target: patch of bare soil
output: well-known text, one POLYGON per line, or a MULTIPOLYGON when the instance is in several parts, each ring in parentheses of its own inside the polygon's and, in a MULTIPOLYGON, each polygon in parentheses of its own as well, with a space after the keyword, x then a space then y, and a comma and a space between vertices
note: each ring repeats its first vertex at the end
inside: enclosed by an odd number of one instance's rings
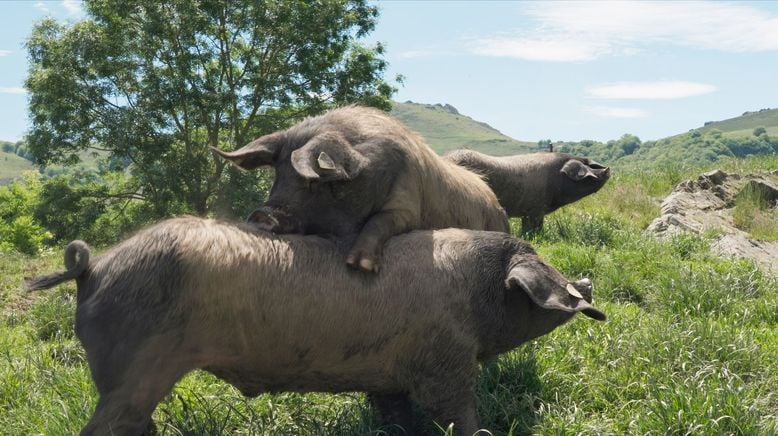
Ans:
POLYGON ((699 234, 708 233, 716 235, 711 248, 720 255, 751 259, 766 270, 778 273, 778 242, 753 240, 746 231, 740 229, 734 224, 733 213, 736 198, 746 186, 750 185, 749 189, 759 189, 770 202, 772 207, 778 207, 778 170, 767 173, 759 173, 744 175, 728 174, 720 170, 715 170, 701 175, 697 180, 688 180, 677 185, 671 194, 663 200, 661 207, 661 215, 648 226, 647 231, 655 233, 660 236, 672 236, 686 231, 699 234))

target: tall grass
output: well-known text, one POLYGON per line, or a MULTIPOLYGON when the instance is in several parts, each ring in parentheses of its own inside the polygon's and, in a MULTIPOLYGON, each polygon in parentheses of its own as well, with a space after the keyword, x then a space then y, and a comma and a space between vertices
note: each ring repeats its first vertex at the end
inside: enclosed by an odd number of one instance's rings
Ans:
POLYGON ((764 190, 756 188, 754 184, 747 184, 737 197, 735 203, 733 214, 734 222, 736 226, 749 233, 752 238, 767 241, 778 241, 778 204, 776 204, 769 198, 764 190))
MULTIPOLYGON (((609 315, 607 323, 598 323, 581 316, 555 331, 485 364, 478 386, 480 423, 495 435, 546 434, 620 435, 625 434, 724 434, 761 435, 778 434, 778 281, 749 262, 720 258, 711 254, 707 237, 687 235, 661 241, 643 233, 643 226, 657 213, 653 201, 669 192, 675 180, 696 177, 680 170, 620 174, 599 193, 548 216, 544 230, 533 236, 532 243, 545 259, 571 279, 590 277, 595 285, 595 304, 609 315), (624 192, 633 193, 636 198, 625 198, 624 192)), ((75 434, 85 424, 97 400, 81 347, 72 334, 74 306, 72 284, 29 297, 17 287, 24 275, 61 268, 61 252, 34 258, 0 255, 0 298, 4 307, 0 316, 0 426, 4 434, 75 434)), ((154 412, 155 427, 158 434, 181 435, 252 434, 384 434, 361 394, 280 394, 249 399, 207 373, 195 372, 184 378, 154 412)), ((431 433, 446 434, 445 430, 429 427, 431 433)), ((739 162, 735 164, 759 167, 755 162, 739 162)))

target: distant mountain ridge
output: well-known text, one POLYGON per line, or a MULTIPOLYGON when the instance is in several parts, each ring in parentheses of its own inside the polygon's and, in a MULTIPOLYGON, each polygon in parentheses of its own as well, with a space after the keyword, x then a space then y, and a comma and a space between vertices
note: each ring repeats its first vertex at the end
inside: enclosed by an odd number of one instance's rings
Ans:
MULTIPOLYGON (((717 160, 721 156, 744 156, 750 154, 763 154, 778 153, 778 109, 768 108, 744 113, 740 116, 718 121, 709 121, 699 128, 658 140, 642 142, 636 137, 629 135, 604 143, 593 141, 568 142, 555 144, 556 150, 589 157, 609 164, 620 162, 633 164, 643 162, 655 163, 660 162, 691 163, 717 160)), ((488 124, 462 114, 453 106, 447 103, 426 104, 407 101, 393 103, 392 115, 423 136, 429 145, 439 154, 462 148, 467 148, 493 155, 506 155, 539 152, 537 142, 516 140, 502 133, 488 124)), ((11 151, 0 150, 0 185, 9 183, 20 176, 22 171, 38 169, 30 162, 11 151)), ((0 141, 7 148, 16 144, 0 141)))
POLYGON ((391 114, 407 125, 411 129, 422 135, 430 146, 440 155, 455 149, 467 148, 494 155, 505 155, 527 153, 537 151, 537 143, 517 140, 506 135, 484 122, 478 121, 460 113, 455 107, 449 104, 424 104, 407 101, 402 103, 394 102, 391 114))

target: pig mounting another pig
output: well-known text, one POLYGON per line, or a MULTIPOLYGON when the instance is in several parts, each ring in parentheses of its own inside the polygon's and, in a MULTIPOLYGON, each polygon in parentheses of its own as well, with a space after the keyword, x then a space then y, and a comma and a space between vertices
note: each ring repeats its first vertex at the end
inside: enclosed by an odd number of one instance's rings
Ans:
POLYGON ((421 138, 389 115, 376 109, 356 106, 348 106, 329 111, 322 115, 308 118, 288 129, 263 136, 234 152, 214 151, 239 167, 248 170, 263 166, 272 166, 275 170, 275 181, 264 206, 250 215, 249 220, 276 234, 296 233, 327 235, 352 247, 345 263, 366 271, 378 272, 383 246, 391 236, 416 229, 432 229, 452 227, 480 230, 509 231, 508 219, 493 192, 480 177, 439 157, 421 138))
POLYGON ((26 280, 28 290, 44 289, 75 278, 77 285, 76 335, 83 345, 99 397, 97 406, 82 435, 138 435, 145 429, 157 404, 187 372, 200 368, 219 376, 248 396, 284 391, 366 391, 384 420, 411 430, 410 403, 415 401, 442 427, 454 422, 455 433, 469 435, 478 430, 475 390, 480 361, 508 351, 565 323, 578 311, 600 321, 606 316, 591 305, 591 285, 588 280, 571 282, 538 258, 531 247, 507 234, 454 229, 410 232, 391 239, 385 247, 382 274, 365 275, 341 266, 348 253, 333 242, 316 236, 272 235, 247 222, 239 224, 194 218, 178 218, 159 223, 118 244, 93 261, 84 242, 74 241, 65 250, 66 271, 26 280))

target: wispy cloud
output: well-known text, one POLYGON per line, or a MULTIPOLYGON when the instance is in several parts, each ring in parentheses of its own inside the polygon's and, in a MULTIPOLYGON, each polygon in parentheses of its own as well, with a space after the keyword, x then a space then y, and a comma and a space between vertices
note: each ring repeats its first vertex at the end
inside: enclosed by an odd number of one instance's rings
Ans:
POLYGON ((80 0, 63 0, 62 5, 67 11, 69 15, 78 15, 83 12, 82 8, 82 4, 80 0))
POLYGON ((37 1, 34 5, 35 8, 38 9, 47 14, 49 14, 52 12, 51 11, 46 5, 43 1, 37 1))
POLYGON ((558 37, 554 38, 513 38, 501 36, 480 39, 475 45, 473 50, 478 54, 503 57, 510 57, 536 61, 588 61, 596 58, 608 51, 608 46, 596 42, 584 43, 573 41, 558 37))
POLYGON ((5 56, 7 56, 11 54, 13 52, 9 50, 4 50, 0 49, 0 57, 5 56))
POLYGON ((634 108, 613 107, 603 106, 595 106, 591 107, 587 107, 586 110, 591 113, 604 118, 644 118, 650 116, 650 113, 642 109, 634 108))
POLYGON ((591 98, 604 99, 632 99, 655 100, 677 99, 708 94, 718 90, 715 86, 708 84, 684 81, 658 81, 654 82, 626 82, 610 83, 591 86, 586 89, 587 96, 591 98))
POLYGON ((752 6, 720 2, 547 2, 531 4, 525 10, 533 25, 525 30, 508 35, 489 36, 471 40, 470 49, 477 54, 512 57, 529 60, 558 61, 588 61, 607 55, 630 55, 644 50, 651 44, 665 44, 730 52, 754 52, 778 50, 778 15, 752 6))
POLYGON ((0 94, 26 94, 27 91, 22 87, 0 87, 0 94))

